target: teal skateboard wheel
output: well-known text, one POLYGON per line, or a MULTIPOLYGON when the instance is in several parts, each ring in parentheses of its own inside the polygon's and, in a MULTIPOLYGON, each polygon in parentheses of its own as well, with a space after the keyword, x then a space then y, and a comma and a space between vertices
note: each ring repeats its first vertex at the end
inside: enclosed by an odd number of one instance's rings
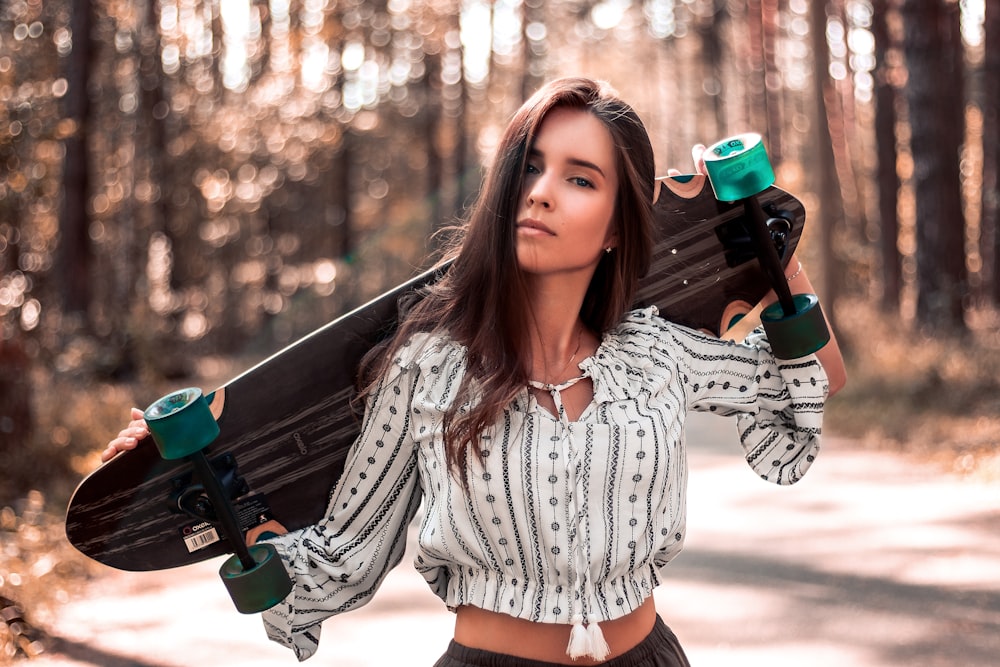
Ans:
POLYGON ((705 166, 716 197, 721 201, 738 201, 758 194, 772 185, 775 181, 775 175, 760 135, 755 133, 745 133, 719 141, 707 148, 704 154, 705 166))
POLYGON ((244 568, 240 558, 234 555, 225 561, 220 569, 219 573, 239 613, 249 614, 261 612, 278 604, 291 592, 293 585, 275 548, 269 544, 256 544, 249 547, 249 553, 255 563, 251 569, 244 568))
POLYGON ((779 359, 796 359, 816 352, 830 341, 830 333, 817 297, 811 294, 796 294, 793 298, 797 311, 792 315, 786 315, 780 303, 776 302, 764 309, 761 315, 761 321, 767 334, 774 356, 779 359))
POLYGON ((157 400, 145 410, 144 417, 162 458, 169 460, 181 459, 203 449, 219 435, 218 425, 201 390, 196 388, 187 388, 169 394, 157 400))

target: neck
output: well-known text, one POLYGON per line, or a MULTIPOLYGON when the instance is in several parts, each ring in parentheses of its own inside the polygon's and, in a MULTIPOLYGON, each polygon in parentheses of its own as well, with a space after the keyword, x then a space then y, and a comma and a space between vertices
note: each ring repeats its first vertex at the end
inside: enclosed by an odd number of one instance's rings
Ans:
POLYGON ((579 315, 585 291, 561 289, 547 289, 537 284, 532 290, 531 313, 533 328, 531 339, 531 355, 529 374, 532 379, 548 383, 558 383, 578 374, 576 366, 590 345, 590 337, 579 315))
POLYGON ((567 344, 559 343, 548 344, 543 340, 536 348, 541 350, 541 354, 533 354, 530 376, 532 380, 545 384, 560 384, 577 376, 579 372, 577 367, 579 360, 583 358, 582 352, 585 334, 585 328, 582 323, 578 323, 574 333, 567 344))

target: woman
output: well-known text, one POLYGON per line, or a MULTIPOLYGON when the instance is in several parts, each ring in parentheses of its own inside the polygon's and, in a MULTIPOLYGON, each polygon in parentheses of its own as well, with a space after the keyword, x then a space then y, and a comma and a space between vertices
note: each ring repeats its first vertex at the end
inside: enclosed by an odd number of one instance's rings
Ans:
MULTIPOLYGON (((479 201, 450 256, 455 261, 445 276, 409 308, 396 336, 364 363, 366 416, 323 522, 273 540, 296 583, 292 595, 264 615, 267 633, 305 659, 315 651, 323 619, 366 603, 404 552, 407 526, 423 505, 416 567, 456 615, 454 638, 437 665, 687 665, 682 648, 655 611, 652 594, 666 563, 680 551, 684 536, 685 493, 684 420, 689 409, 736 415, 748 462, 761 476, 781 484, 797 481, 818 451, 823 401, 843 380, 843 363, 834 343, 815 356, 784 363, 775 359, 762 332, 738 345, 665 322, 651 309, 628 312, 638 280, 648 266, 652 244, 653 153, 646 131, 634 111, 600 82, 566 78, 545 86, 516 113, 501 141, 479 201)), ((140 414, 106 449, 105 459, 132 446, 147 433, 140 414)), ((804 272, 795 270, 792 291, 810 291, 804 272)))

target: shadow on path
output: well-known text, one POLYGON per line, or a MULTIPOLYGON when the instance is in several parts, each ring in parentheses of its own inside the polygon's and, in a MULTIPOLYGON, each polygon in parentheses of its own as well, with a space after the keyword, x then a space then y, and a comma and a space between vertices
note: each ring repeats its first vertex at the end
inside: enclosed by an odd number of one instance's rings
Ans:
POLYGON ((941 665, 997 665, 1000 658, 1000 591, 974 590, 937 585, 925 585, 895 581, 890 578, 831 572, 801 563, 758 557, 742 553, 688 548, 673 564, 670 580, 768 592, 782 601, 780 612, 764 603, 755 618, 752 610, 745 615, 752 619, 752 634, 742 637, 762 644, 786 642, 794 635, 804 638, 825 637, 856 646, 863 644, 885 664, 932 666, 941 665), (902 642, 897 632, 884 632, 890 624, 895 628, 913 627, 913 636, 902 642))
POLYGON ((154 661, 147 661, 121 655, 104 650, 97 646, 90 644, 50 635, 46 642, 46 655, 51 656, 63 656, 76 662, 94 665, 98 667, 159 667, 162 663, 154 661))

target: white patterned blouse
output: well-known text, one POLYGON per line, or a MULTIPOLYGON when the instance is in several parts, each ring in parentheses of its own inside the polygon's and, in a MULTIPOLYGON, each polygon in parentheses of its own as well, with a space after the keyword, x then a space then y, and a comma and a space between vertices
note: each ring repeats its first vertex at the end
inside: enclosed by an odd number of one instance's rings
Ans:
POLYGON ((361 431, 322 523, 273 540, 296 583, 290 597, 263 615, 270 638, 292 648, 301 661, 315 653, 323 619, 365 604, 404 552, 408 525, 422 506, 416 567, 451 610, 467 604, 537 622, 573 624, 599 631, 597 623, 625 616, 651 595, 665 565, 680 552, 685 534, 686 468, 683 425, 689 409, 737 416, 738 432, 750 467, 765 479, 782 485, 798 481, 818 453, 828 378, 814 356, 790 361, 775 360, 761 331, 743 343, 726 342, 667 322, 652 308, 631 312, 617 328, 605 334, 595 354, 578 364, 583 376, 592 380, 594 400, 575 423, 541 408, 526 387, 483 440, 483 463, 471 459, 469 495, 446 466, 441 417, 453 401, 465 371, 465 348, 444 336, 420 333, 405 346, 369 400, 361 431))

